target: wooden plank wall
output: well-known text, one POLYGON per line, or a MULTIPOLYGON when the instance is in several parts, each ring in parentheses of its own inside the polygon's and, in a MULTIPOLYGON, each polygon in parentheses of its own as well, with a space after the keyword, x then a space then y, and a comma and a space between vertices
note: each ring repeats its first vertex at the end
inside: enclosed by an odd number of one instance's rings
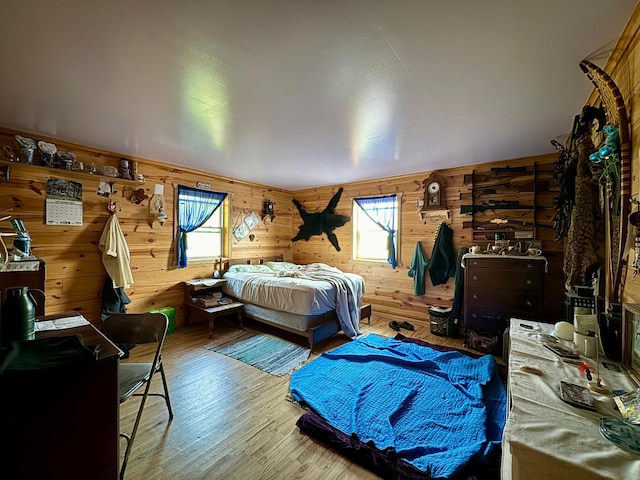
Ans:
MULTIPOLYGON (((454 278, 450 279, 445 285, 433 286, 428 278, 425 296, 414 296, 413 280, 408 274, 414 250, 419 241, 425 254, 430 259, 438 224, 425 224, 418 217, 417 201, 424 196, 423 181, 431 172, 342 185, 344 189, 336 212, 350 216, 353 197, 396 193, 401 195, 400 255, 398 266, 394 271, 388 263, 352 262, 352 222, 335 230, 341 249, 340 253, 332 247, 325 235, 313 237, 308 241, 295 242, 293 248, 295 263, 321 262, 336 266, 342 270, 362 275, 366 281, 365 301, 372 304, 374 312, 387 317, 426 320, 428 305, 451 306, 454 295, 454 278)), ((446 204, 452 214, 450 224, 454 234, 454 250, 473 245, 471 228, 464 229, 461 224, 471 218, 466 215, 460 215, 460 204, 469 204, 470 200, 460 201, 460 194, 470 191, 471 186, 464 183, 464 174, 470 174, 474 168, 479 172, 490 172, 492 167, 505 167, 532 166, 535 161, 539 180, 551 180, 557 155, 547 155, 437 171, 445 179, 446 204)), ((562 267, 563 253, 563 244, 554 240, 552 199, 558 193, 551 190, 537 193, 538 239, 542 240, 545 254, 549 260, 549 271, 546 277, 545 292, 545 311, 549 321, 562 319, 564 295, 562 267)), ((339 186, 308 189, 294 192, 294 197, 302 203, 307 211, 323 210, 339 186)), ((294 220, 294 230, 301 224, 297 216, 294 220)), ((521 204, 530 203, 530 194, 521 204)))
MULTIPOLYGON (((33 254, 46 261, 46 314, 73 310, 81 312, 94 323, 99 324, 101 305, 101 292, 106 275, 97 244, 110 213, 105 209, 109 199, 96 194, 99 178, 92 176, 17 164, 10 164, 10 181, 0 183, 0 212, 23 220, 32 238, 33 254), (46 180, 50 177, 80 181, 83 185, 83 223, 81 227, 45 226, 44 209, 46 180)), ((173 207, 175 184, 181 184, 195 187, 196 181, 209 182, 215 190, 232 194, 232 219, 234 223, 251 211, 261 212, 264 199, 269 199, 275 203, 276 216, 271 224, 261 223, 251 232, 256 235, 253 243, 247 237, 239 243, 233 239, 232 255, 238 257, 281 255, 291 261, 292 194, 282 190, 174 167, 140 158, 128 157, 139 161, 139 172, 145 176, 144 190, 147 196, 152 197, 155 184, 164 185, 164 196, 169 219, 161 229, 152 229, 149 223, 149 198, 138 205, 123 197, 125 184, 115 179, 116 194, 111 197, 117 202, 117 215, 131 253, 131 265, 135 283, 126 292, 132 301, 128 308, 129 312, 143 312, 155 307, 176 306, 176 325, 181 326, 184 321, 182 281, 212 275, 213 265, 191 265, 183 269, 176 269, 174 244, 175 228, 173 207)), ((76 153, 78 161, 117 166, 121 155, 45 137, 22 133, 32 138, 54 142, 58 148, 76 153)), ((12 145, 16 148, 12 130, 2 129, 0 133, 0 145, 12 145)))
MULTIPOLYGON (((613 79, 620 90, 624 99, 628 117, 631 126, 632 180, 632 194, 637 195, 633 198, 638 200, 640 191, 640 130, 640 109, 638 105, 638 97, 640 90, 640 3, 635 9, 620 37, 606 64, 603 68, 613 79)), ((631 268, 628 268, 624 278, 622 299, 624 303, 640 303, 640 276, 634 277, 631 268)))
MULTIPOLYGON (((352 223, 336 230, 342 249, 337 253, 323 234, 306 241, 290 242, 302 220, 291 201, 295 197, 310 211, 324 208, 338 186, 317 188, 291 192, 180 168, 141 158, 127 157, 139 161, 139 172, 145 176, 144 191, 150 198, 156 184, 164 185, 165 203, 173 206, 175 184, 195 185, 196 181, 212 183, 213 189, 232 194, 233 224, 252 210, 260 212, 265 198, 275 202, 276 217, 271 224, 261 223, 254 229, 255 240, 233 241, 232 258, 282 255, 285 260, 301 263, 323 262, 347 271, 362 274, 366 282, 366 301, 372 304, 375 313, 386 317, 426 320, 428 305, 451 305, 454 292, 454 280, 436 288, 428 284, 426 296, 416 297, 413 293, 413 281, 407 274, 416 243, 420 241, 426 254, 430 257, 437 225, 427 225, 418 219, 417 200, 424 195, 422 182, 431 172, 342 185, 345 189, 337 209, 339 213, 351 215, 351 201, 354 197, 390 193, 402 193, 402 214, 400 234, 400 263, 395 271, 387 264, 351 262, 352 223)), ((0 183, 0 210, 23 220, 32 237, 33 254, 46 261, 47 315, 76 309, 97 325, 101 306, 101 291, 106 276, 97 244, 109 214, 106 209, 107 199, 96 194, 98 178, 14 163, 11 167, 11 181, 0 183), (44 222, 45 181, 52 176, 80 181, 83 185, 83 223, 82 227, 46 226, 44 222)), ((176 306, 176 327, 184 324, 182 281, 211 275, 213 265, 195 265, 182 269, 176 269, 174 243, 175 229, 173 208, 167 208, 168 220, 161 229, 152 229, 149 224, 149 199, 137 205, 123 197, 124 185, 116 180, 117 215, 131 251, 135 284, 126 291, 132 301, 127 311, 138 312, 165 306, 176 306)), ((554 192, 542 192, 538 194, 539 216, 539 236, 550 261, 547 282, 546 306, 550 319, 560 318, 562 310, 562 244, 553 241, 551 222, 554 212, 550 207, 554 192)), ((438 171, 446 180, 447 205, 450 209, 455 249, 472 244, 471 229, 463 229, 461 223, 469 217, 459 214, 460 193, 469 191, 470 186, 463 183, 464 175, 472 172, 471 166, 438 171)), ((22 132, 26 136, 55 143, 59 148, 75 152, 79 161, 117 166, 121 155, 22 132)), ((555 154, 474 166, 479 171, 489 171, 491 167, 531 165, 536 162, 540 178, 551 176, 555 154)), ((15 144, 12 130, 0 129, 0 145, 15 144)))

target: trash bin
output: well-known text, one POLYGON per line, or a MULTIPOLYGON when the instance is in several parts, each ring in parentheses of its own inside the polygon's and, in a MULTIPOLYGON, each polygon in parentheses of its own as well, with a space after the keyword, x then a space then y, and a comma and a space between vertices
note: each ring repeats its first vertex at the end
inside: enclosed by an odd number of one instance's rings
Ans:
POLYGON ((173 333, 175 328, 175 307, 161 307, 150 310, 149 313, 157 313, 155 312, 163 313, 167 316, 168 320, 168 324, 167 333, 173 333))
POLYGON ((430 333, 441 336, 449 336, 449 318, 451 314, 452 308, 448 307, 430 306, 428 310, 430 321, 430 333))

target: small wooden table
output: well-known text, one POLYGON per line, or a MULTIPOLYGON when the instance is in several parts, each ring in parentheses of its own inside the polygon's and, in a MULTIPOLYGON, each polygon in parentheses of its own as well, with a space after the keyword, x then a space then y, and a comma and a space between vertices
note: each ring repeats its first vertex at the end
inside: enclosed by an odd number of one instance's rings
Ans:
POLYGON ((234 301, 230 303, 214 304, 210 306, 204 306, 196 301, 198 296, 203 295, 207 296, 215 294, 218 298, 222 297, 222 287, 226 281, 223 279, 196 279, 185 282, 185 297, 184 301, 185 313, 185 324, 188 326, 192 311, 200 312, 205 315, 209 323, 209 338, 212 338, 213 334, 214 322, 216 318, 236 314, 241 327, 243 326, 242 317, 244 304, 234 301))
POLYGON ((235 313, 241 328, 243 327, 243 323, 242 316, 244 308, 244 304, 236 302, 208 308, 200 307, 196 305, 191 305, 190 308, 194 308, 201 309, 207 315, 209 324, 209 338, 213 337, 214 322, 215 318, 231 315, 235 313))

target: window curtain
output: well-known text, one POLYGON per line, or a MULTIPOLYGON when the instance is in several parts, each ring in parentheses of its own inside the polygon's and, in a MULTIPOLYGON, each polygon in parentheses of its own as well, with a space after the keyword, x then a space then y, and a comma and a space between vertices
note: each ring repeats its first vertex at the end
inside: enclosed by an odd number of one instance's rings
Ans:
POLYGON ((396 227, 395 223, 397 206, 397 194, 386 196, 359 198, 354 199, 357 204, 367 215, 367 216, 381 228, 387 232, 388 236, 387 243, 388 255, 387 262, 395 269, 397 265, 397 261, 395 244, 396 234, 396 227))
POLYGON ((208 191, 178 185, 178 195, 177 199, 178 205, 178 268, 182 268, 186 267, 188 263, 187 252, 187 234, 203 225, 217 209, 222 203, 226 197, 227 193, 208 191))

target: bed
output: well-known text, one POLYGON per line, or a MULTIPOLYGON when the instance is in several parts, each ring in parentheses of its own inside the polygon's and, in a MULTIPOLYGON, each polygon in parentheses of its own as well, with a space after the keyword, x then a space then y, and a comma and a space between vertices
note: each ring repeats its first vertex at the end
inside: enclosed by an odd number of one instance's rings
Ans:
POLYGON ((310 409, 296 422, 301 431, 337 450, 352 460, 367 467, 383 478, 406 479, 451 478, 499 478, 501 440, 506 418, 506 394, 493 355, 469 355, 451 348, 438 346, 399 335, 391 339, 371 333, 323 354, 291 374, 290 396, 310 409))
POLYGON ((223 277, 226 281, 222 288, 225 295, 244 304, 244 315, 248 317, 293 333, 307 337, 311 350, 319 342, 341 331, 352 339, 361 334, 359 326, 364 288, 364 280, 360 275, 342 272, 336 268, 320 263, 305 265, 298 265, 278 259, 272 260, 252 260, 230 260, 223 277))

